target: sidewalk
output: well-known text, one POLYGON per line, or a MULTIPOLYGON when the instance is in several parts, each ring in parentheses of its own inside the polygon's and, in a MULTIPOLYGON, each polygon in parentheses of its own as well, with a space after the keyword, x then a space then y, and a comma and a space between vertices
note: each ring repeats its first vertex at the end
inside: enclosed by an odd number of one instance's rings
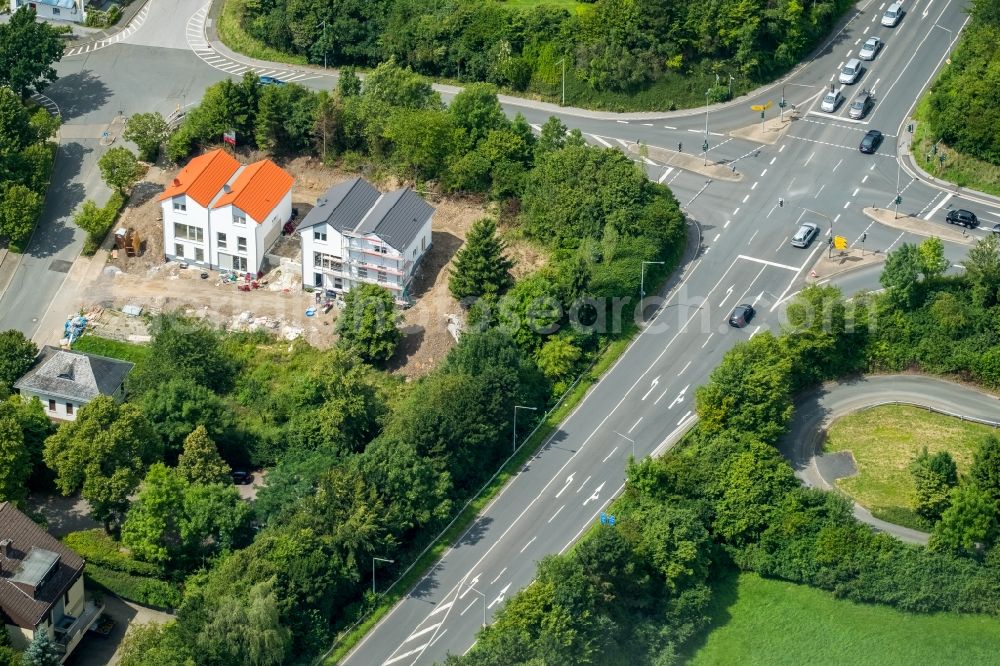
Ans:
POLYGON ((133 2, 122 9, 122 16, 116 24, 106 29, 95 29, 80 25, 73 25, 72 39, 66 40, 64 51, 105 40, 125 30, 138 13, 152 0, 133 0, 133 2), (79 36, 77 30, 81 31, 79 36))
POLYGON ((85 296, 100 276, 107 263, 110 247, 113 243, 113 235, 109 233, 108 238, 92 257, 79 255, 68 272, 62 286, 42 317, 32 340, 40 347, 47 344, 57 346, 63 335, 64 324, 69 315, 77 313, 85 304, 85 296))

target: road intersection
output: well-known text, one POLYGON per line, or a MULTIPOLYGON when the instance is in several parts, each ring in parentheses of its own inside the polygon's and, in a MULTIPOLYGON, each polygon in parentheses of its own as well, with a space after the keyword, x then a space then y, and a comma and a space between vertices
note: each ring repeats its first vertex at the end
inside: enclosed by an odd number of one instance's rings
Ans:
MULTIPOLYGON (((890 208, 898 192, 904 198, 899 211, 941 224, 949 207, 971 208, 985 218, 1000 213, 988 200, 916 179, 896 155, 909 141, 906 125, 914 102, 948 54, 967 17, 959 0, 914 0, 896 29, 881 28, 878 21, 886 1, 862 1, 825 46, 783 80, 730 104, 705 109, 671 113, 617 114, 577 110, 503 96, 502 103, 509 114, 521 113, 536 130, 553 114, 595 145, 624 150, 637 143, 672 151, 684 143, 688 154, 699 149, 709 127, 707 160, 737 170, 739 180, 711 179, 667 161, 635 156, 651 179, 671 187, 692 223, 693 244, 689 259, 663 299, 652 299, 643 312, 654 314, 615 365, 411 592, 381 621, 342 663, 360 666, 430 664, 469 649, 479 626, 533 579, 536 562, 546 554, 563 552, 596 520, 623 486, 625 465, 633 450, 640 457, 664 450, 694 421, 694 393, 730 347, 764 330, 777 330, 783 318, 783 304, 800 289, 831 234, 846 236, 850 245, 884 252, 922 237, 871 221, 861 210, 867 207, 890 208), (841 63, 874 33, 886 44, 853 89, 873 88, 876 102, 862 121, 816 111, 818 102, 841 63), (777 100, 784 94, 798 116, 772 146, 729 135, 761 121, 749 106, 777 100), (805 220, 820 224, 821 236, 807 249, 792 248, 788 239, 805 220), (732 329, 725 323, 729 312, 738 303, 753 303, 759 315, 745 329, 732 329), (869 128, 880 128, 887 137, 875 155, 862 155, 856 146, 869 128)), ((0 286, 0 328, 14 327, 34 336, 43 312, 63 284, 65 263, 76 257, 83 239, 68 218, 84 196, 107 196, 99 181, 100 129, 120 114, 155 110, 167 114, 197 102, 206 86, 250 70, 319 89, 333 86, 332 72, 254 61, 232 53, 214 40, 210 7, 202 0, 150 1, 141 26, 109 47, 69 55, 57 66, 61 78, 45 92, 63 111, 66 136, 81 137, 61 141, 52 191, 28 254, 0 286)), ((877 269, 868 268, 843 283, 850 289, 877 288, 877 269)), ((946 243, 950 260, 960 262, 968 246, 946 243)), ((458 89, 439 85, 446 99, 458 89)))

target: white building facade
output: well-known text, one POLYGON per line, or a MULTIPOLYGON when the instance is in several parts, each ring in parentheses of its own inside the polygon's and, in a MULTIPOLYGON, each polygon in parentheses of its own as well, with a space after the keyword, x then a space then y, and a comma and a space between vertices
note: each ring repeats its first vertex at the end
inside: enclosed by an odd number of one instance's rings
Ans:
POLYGON ((264 255, 279 237, 283 226, 291 217, 291 193, 293 178, 268 159, 244 167, 221 149, 193 159, 161 195, 164 239, 164 253, 167 260, 174 260, 217 270, 234 270, 240 273, 256 274, 264 269, 264 255))
POLYGON ((299 226, 302 249, 303 285, 343 294, 361 283, 373 283, 387 288, 401 304, 410 302, 410 288, 416 267, 431 245, 432 221, 434 209, 412 190, 406 188, 383 194, 359 177, 330 188, 299 226))
POLYGON ((84 23, 86 19, 85 0, 10 0, 10 10, 12 14, 22 7, 29 7, 35 9, 36 15, 39 19, 69 21, 79 23, 84 23))

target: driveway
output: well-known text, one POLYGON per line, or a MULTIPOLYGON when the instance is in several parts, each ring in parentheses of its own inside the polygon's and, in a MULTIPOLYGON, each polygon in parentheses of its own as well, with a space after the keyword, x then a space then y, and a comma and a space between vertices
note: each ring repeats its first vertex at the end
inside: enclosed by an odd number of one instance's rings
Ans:
POLYGON ((30 511, 43 515, 47 521, 49 533, 60 539, 71 532, 103 527, 100 523, 89 516, 90 507, 87 501, 78 496, 67 497, 55 494, 31 493, 28 498, 27 505, 30 511))
POLYGON ((83 639, 66 662, 66 666, 100 666, 116 664, 119 659, 118 650, 130 624, 144 624, 152 622, 163 624, 174 619, 173 615, 140 606, 111 595, 105 595, 105 616, 110 617, 115 621, 115 626, 109 636, 103 637, 90 633, 83 639))

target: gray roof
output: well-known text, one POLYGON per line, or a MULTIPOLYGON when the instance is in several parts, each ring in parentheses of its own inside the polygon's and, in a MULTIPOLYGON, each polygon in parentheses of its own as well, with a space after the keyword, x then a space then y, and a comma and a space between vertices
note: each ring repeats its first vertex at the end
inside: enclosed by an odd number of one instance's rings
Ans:
POLYGON ((323 196, 317 200, 317 204, 303 219, 297 228, 303 229, 327 222, 340 232, 354 229, 381 195, 377 189, 361 177, 356 178, 330 187, 323 196))
POLYGON ((361 235, 374 234, 396 250, 402 251, 406 249, 417 235, 424 224, 434 214, 434 209, 410 188, 403 188, 383 195, 353 232, 361 235))
POLYGON ((112 395, 119 389, 128 373, 133 367, 132 363, 90 354, 68 351, 46 345, 41 351, 34 367, 16 382, 14 388, 73 400, 86 403, 100 395, 112 395))

